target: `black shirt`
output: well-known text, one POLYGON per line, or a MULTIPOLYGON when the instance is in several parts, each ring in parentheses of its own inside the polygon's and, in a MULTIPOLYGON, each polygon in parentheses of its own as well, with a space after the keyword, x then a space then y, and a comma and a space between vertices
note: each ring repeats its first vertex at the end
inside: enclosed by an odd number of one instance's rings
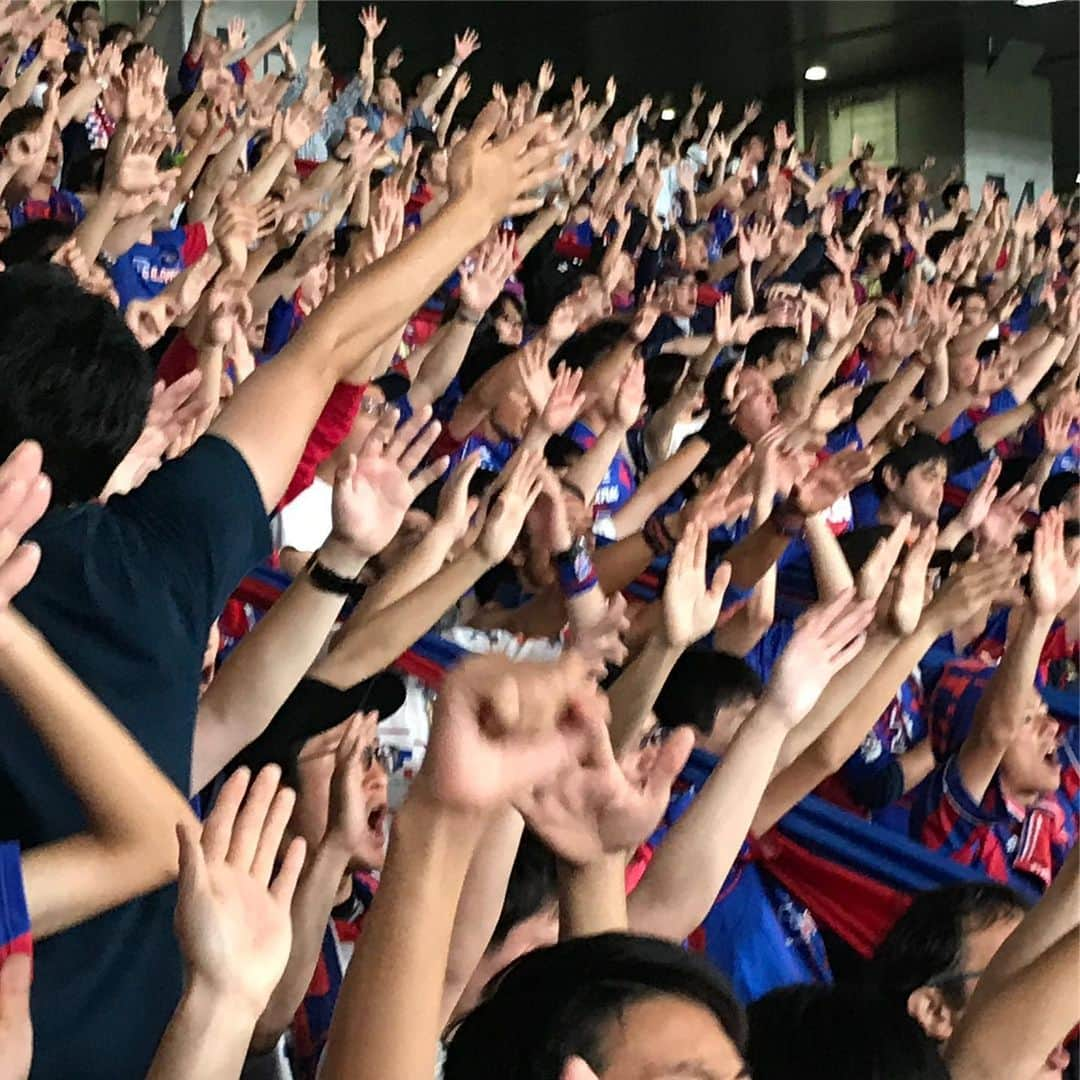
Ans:
MULTIPOLYGON (((30 535, 42 548, 41 565, 33 581, 15 601, 20 611, 41 630, 56 651, 127 728, 182 793, 189 791, 193 736, 201 665, 209 628, 240 578, 270 551, 269 527, 257 485, 241 454, 222 438, 203 437, 183 458, 166 464, 133 493, 98 504, 51 511, 30 535)), ((36 945, 32 1008, 35 1031, 34 1077, 124 1080, 143 1078, 182 989, 180 956, 171 927, 176 888, 169 887, 36 945)), ((5 833, 27 848, 81 831, 87 826, 79 804, 11 699, 0 691, 0 818, 5 833)))

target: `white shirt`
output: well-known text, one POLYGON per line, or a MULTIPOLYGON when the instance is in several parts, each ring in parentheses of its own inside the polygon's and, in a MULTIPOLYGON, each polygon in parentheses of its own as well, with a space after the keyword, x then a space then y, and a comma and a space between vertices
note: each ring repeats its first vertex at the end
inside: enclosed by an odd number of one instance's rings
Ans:
POLYGON ((272 532, 275 548, 289 547, 301 552, 316 552, 329 535, 332 527, 332 485, 316 477, 310 486, 284 507, 276 517, 272 532))

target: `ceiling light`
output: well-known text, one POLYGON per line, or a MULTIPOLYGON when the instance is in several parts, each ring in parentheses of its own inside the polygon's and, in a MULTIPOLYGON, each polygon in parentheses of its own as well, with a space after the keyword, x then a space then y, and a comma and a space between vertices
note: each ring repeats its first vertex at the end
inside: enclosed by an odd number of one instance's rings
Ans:
POLYGON ((1015 6, 1028 7, 1043 6, 1048 4, 1057 2, 1057 0, 1014 0, 1015 6))
POLYGON ((660 115, 660 119, 664 121, 669 121, 675 119, 676 115, 676 109, 669 107, 662 109, 660 115))
POLYGON ((827 78, 827 70, 825 66, 817 64, 807 68, 804 74, 805 80, 814 82, 823 81, 827 78))

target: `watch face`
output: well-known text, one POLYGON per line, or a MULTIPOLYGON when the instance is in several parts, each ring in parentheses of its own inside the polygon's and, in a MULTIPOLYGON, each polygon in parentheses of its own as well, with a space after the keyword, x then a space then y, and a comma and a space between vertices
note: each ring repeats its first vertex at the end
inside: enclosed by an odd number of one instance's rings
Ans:
POLYGON ((590 561, 588 552, 583 538, 578 538, 575 542, 573 548, 573 565, 575 577, 580 581, 585 579, 589 572, 590 568, 590 561))

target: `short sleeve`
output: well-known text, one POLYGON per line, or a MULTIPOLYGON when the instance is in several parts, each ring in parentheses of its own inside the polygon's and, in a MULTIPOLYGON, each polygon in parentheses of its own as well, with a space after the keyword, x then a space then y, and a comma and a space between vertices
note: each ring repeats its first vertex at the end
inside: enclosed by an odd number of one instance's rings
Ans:
POLYGON ((911 822, 914 835, 929 848, 955 858, 960 854, 974 852, 983 836, 1002 819, 1002 815, 986 809, 976 802, 963 783, 955 754, 932 773, 922 788, 921 798, 913 811, 911 822))
POLYGON ((143 572, 165 574, 179 611, 191 620, 192 627, 204 630, 220 612, 230 592, 247 572, 270 553, 270 534, 268 520, 256 480, 241 453, 224 439, 211 435, 200 438, 187 454, 163 466, 132 493, 109 500, 109 510, 129 523, 131 532, 142 544, 137 556, 144 561, 143 572))
POLYGON ((31 925, 23 880, 21 851, 17 842, 0 842, 0 962, 13 953, 31 954, 31 925))
POLYGON ((326 484, 316 480, 293 500, 281 508, 279 516, 280 522, 280 546, 292 548, 300 552, 314 552, 320 548, 331 531, 332 523, 331 505, 332 489, 326 484))

